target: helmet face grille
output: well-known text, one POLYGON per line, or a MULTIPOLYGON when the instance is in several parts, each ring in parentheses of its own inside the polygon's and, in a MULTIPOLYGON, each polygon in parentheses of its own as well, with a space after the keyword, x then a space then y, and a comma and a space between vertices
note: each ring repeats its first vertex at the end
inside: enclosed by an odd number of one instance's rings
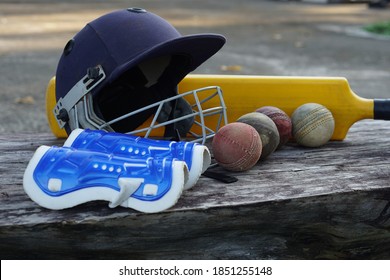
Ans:
POLYGON ((192 141, 205 143, 209 139, 213 137, 220 127, 227 124, 227 116, 221 88, 212 86, 176 95, 170 98, 164 99, 127 113, 109 121, 105 121, 96 117, 97 113, 92 107, 92 103, 87 101, 90 96, 87 96, 77 104, 77 120, 70 123, 76 123, 72 129, 80 128, 86 128, 111 131, 118 131, 117 128, 130 127, 126 124, 139 122, 140 124, 129 130, 124 130, 120 132, 124 133, 133 134, 145 137, 170 138, 175 138, 179 135, 188 141, 192 141), (150 116, 145 120, 145 116, 150 116))
MULTIPOLYGON (((209 139, 211 139, 220 128, 228 123, 227 118, 226 107, 223 98, 222 90, 219 87, 211 86, 183 93, 152 104, 123 116, 106 124, 101 127, 110 126, 117 121, 126 119, 149 110, 153 110, 153 115, 140 127, 135 130, 125 132, 129 134, 134 134, 146 137, 160 137, 165 134, 161 130, 169 125, 176 124, 176 128, 185 127, 186 131, 179 131, 181 136, 185 137, 187 141, 202 142, 203 144, 209 139), (173 118, 171 118, 159 121, 161 114, 166 115, 165 107, 169 107, 171 103, 180 104, 173 114, 173 118)), ((177 135, 164 135, 167 137, 173 137, 177 135)))

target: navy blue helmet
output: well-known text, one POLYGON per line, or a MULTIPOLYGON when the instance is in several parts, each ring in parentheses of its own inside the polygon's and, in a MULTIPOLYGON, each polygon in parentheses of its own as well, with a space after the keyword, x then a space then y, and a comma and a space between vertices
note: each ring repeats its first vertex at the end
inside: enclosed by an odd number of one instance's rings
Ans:
POLYGON ((226 43, 224 36, 217 34, 198 34, 183 36, 168 22, 159 16, 140 8, 130 8, 109 13, 90 22, 67 43, 59 62, 56 73, 56 105, 53 111, 60 126, 65 128, 68 134, 76 128, 86 128, 131 133, 153 116, 156 124, 165 126, 165 137, 178 132, 182 135, 186 135, 197 121, 195 112, 199 111, 177 92, 177 85, 187 75, 216 53, 226 43))

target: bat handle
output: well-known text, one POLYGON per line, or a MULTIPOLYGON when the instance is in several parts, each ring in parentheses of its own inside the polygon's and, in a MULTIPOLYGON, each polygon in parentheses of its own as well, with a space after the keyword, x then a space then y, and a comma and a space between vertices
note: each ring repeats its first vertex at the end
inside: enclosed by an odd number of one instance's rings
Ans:
POLYGON ((390 120, 390 99, 374 99, 374 119, 385 120, 390 120))

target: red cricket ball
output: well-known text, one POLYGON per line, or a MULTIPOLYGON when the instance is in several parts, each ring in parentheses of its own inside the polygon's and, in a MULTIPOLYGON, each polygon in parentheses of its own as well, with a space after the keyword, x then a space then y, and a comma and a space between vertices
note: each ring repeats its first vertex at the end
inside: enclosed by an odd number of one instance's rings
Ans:
POLYGON ((235 122, 226 125, 219 129, 212 141, 212 149, 214 157, 221 167, 231 171, 246 171, 253 167, 258 161, 261 155, 262 145, 260 136, 254 128, 248 124, 235 122))
POLYGON ((279 149, 289 141, 289 140, 292 136, 292 122, 289 116, 282 110, 276 107, 272 106, 265 106, 256 110, 256 112, 258 112, 262 113, 266 115, 272 119, 276 125, 279 132, 280 140, 279 144, 277 148, 278 149, 279 149))

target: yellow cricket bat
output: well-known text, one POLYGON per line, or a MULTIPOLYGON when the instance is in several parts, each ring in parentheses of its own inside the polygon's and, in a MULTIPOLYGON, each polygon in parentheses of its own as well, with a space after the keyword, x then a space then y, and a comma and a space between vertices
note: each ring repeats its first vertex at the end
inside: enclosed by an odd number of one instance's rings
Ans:
MULTIPOLYGON (((218 86, 222 88, 229 123, 237 120, 240 116, 253 111, 263 106, 274 106, 281 109, 291 116, 295 109, 304 103, 318 103, 323 105, 331 111, 335 120, 335 130, 331 140, 343 140, 346 136, 350 127, 356 122, 363 119, 390 119, 390 100, 362 98, 352 91, 347 80, 339 77, 293 77, 234 75, 188 75, 179 85, 179 92, 186 92, 195 89, 208 86, 218 86)), ((59 128, 52 112, 55 105, 55 77, 49 83, 46 94, 46 100, 47 114, 50 127, 56 137, 67 137, 66 131, 59 128)), ((219 105, 210 103, 210 107, 219 105)), ((205 124, 209 126, 215 126, 215 124, 205 124)))

